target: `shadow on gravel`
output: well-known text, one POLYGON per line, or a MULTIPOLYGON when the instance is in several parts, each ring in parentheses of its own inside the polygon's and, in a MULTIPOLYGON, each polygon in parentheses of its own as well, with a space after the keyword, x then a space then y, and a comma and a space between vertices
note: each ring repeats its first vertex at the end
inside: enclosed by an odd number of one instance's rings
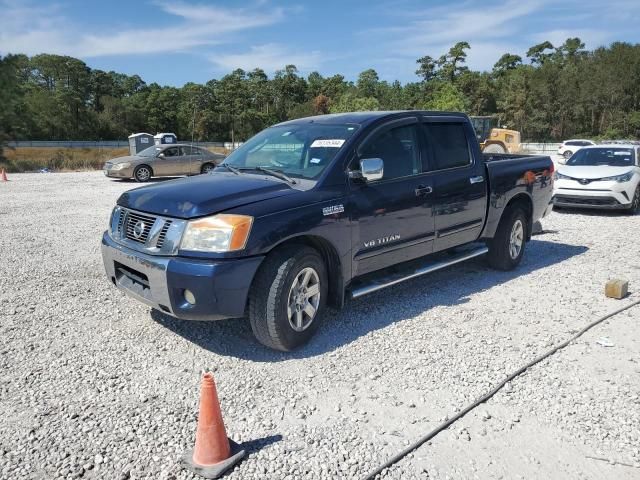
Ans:
POLYGON ((283 436, 279 434, 273 435, 257 439, 244 442, 240 445, 246 452, 248 454, 254 453, 270 445, 278 442, 282 440, 283 436))
POLYGON ((482 258, 465 262, 431 274, 408 281, 348 303, 342 311, 327 310, 323 323, 309 344, 294 352, 276 352, 261 345, 254 338, 248 321, 239 319, 205 322, 181 321, 155 310, 150 311, 152 319, 200 347, 215 353, 260 362, 275 362, 321 355, 344 346, 373 331, 384 328, 391 324, 414 317, 436 306, 452 306, 466 303, 469 296, 503 284, 515 278, 564 261, 588 251, 587 246, 577 246, 542 240, 539 235, 528 244, 522 264, 514 271, 506 272, 491 270, 482 258))
POLYGON ((610 217, 627 217, 634 216, 627 210, 617 210, 597 209, 579 208, 575 208, 561 207, 563 208, 554 207, 553 212, 563 215, 567 215, 596 216, 601 217, 605 216, 610 217))
POLYGON ((155 183, 184 178, 188 178, 183 176, 173 176, 171 177, 154 177, 147 181, 148 182, 140 183, 133 179, 129 178, 110 178, 111 181, 117 183, 129 183, 141 186, 143 186, 155 183))

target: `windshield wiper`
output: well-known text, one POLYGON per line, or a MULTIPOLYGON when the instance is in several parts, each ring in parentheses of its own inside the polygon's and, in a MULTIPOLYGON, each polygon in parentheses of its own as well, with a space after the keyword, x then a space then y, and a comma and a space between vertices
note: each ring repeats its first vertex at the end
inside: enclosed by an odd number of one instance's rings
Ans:
POLYGON ((254 167, 245 167, 241 170, 254 170, 269 174, 280 179, 288 182, 292 184, 298 183, 292 178, 280 171, 267 168, 260 166, 254 167))
POLYGON ((225 163, 222 163, 218 166, 224 167, 233 173, 237 175, 241 175, 241 171, 237 168, 225 163))

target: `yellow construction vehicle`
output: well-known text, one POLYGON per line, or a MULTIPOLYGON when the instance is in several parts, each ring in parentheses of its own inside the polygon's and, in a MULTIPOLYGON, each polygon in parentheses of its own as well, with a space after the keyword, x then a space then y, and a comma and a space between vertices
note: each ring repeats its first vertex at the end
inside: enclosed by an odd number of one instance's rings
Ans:
POLYGON ((521 136, 519 131, 505 128, 498 128, 497 117, 485 116, 475 116, 470 118, 474 128, 482 151, 486 153, 519 153, 521 150, 521 136))

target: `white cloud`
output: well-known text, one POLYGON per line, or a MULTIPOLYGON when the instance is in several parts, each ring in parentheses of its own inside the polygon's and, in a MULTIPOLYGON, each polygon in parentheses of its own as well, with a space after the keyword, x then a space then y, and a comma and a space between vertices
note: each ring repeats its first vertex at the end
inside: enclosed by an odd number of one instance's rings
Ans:
POLYGON ((550 41, 556 47, 561 46, 569 38, 579 37, 585 44, 586 48, 592 49, 603 45, 613 40, 611 32, 602 30, 579 28, 574 29, 571 28, 567 29, 560 29, 544 31, 534 34, 531 38, 538 42, 550 41))
POLYGON ((530 46, 549 39, 555 47, 561 45, 567 38, 578 37, 585 43, 587 48, 595 48, 613 41, 630 37, 628 29, 633 12, 640 12, 640 3, 636 0, 611 0, 610 8, 603 9, 598 0, 575 0, 559 3, 548 0, 499 0, 479 3, 468 0, 431 8, 417 8, 412 1, 395 11, 411 11, 411 15, 388 13, 387 19, 396 17, 395 25, 361 32, 369 36, 373 33, 384 40, 377 42, 381 47, 378 53, 386 57, 394 56, 401 62, 427 55, 437 58, 457 42, 466 41, 471 45, 466 64, 473 69, 490 70, 495 62, 505 53, 514 53, 523 57, 530 46), (615 11, 616 18, 627 16, 625 22, 613 21, 611 10, 615 11), (578 15, 584 17, 575 22, 574 17, 578 15))
POLYGON ((12 0, 0 1, 3 27, 0 31, 0 52, 23 53, 31 55, 44 52, 83 57, 96 57, 110 55, 124 55, 187 51, 195 47, 223 43, 227 34, 274 24, 283 18, 283 9, 270 7, 262 2, 255 6, 234 9, 202 4, 172 3, 157 3, 157 7, 175 19, 174 25, 151 28, 132 28, 120 30, 109 28, 99 32, 87 32, 85 26, 74 24, 60 14, 60 8, 56 6, 37 7, 21 4, 12 0))
POLYGON ((284 68, 286 65, 293 64, 300 70, 304 72, 317 67, 321 62, 321 57, 319 52, 303 53, 290 51, 286 48, 278 44, 271 43, 262 45, 250 47, 250 50, 242 53, 211 55, 208 59, 219 67, 228 71, 239 68, 249 71, 255 68, 261 68, 268 73, 284 68))

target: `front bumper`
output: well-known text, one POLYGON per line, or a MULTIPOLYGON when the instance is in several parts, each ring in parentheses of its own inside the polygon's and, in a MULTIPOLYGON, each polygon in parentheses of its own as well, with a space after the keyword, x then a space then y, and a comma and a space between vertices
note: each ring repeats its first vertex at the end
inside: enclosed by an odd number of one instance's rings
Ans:
POLYGON ((107 169, 103 169, 104 175, 111 178, 131 178, 133 174, 132 173, 132 169, 128 168, 126 169, 117 170, 107 169))
POLYGON ((173 256, 155 256, 142 253, 115 243, 105 231, 102 240, 102 255, 107 276, 114 285, 128 295, 160 311, 184 320, 217 320, 226 318, 243 317, 250 287, 255 274, 264 257, 260 256, 239 259, 219 260, 204 260, 173 256), (184 296, 185 290, 191 290, 197 302, 193 306, 187 302, 184 296))
POLYGON ((633 191, 628 192, 629 187, 627 183, 619 183, 612 181, 593 181, 586 185, 578 185, 578 181, 570 180, 561 179, 556 180, 553 201, 555 205, 576 208, 611 209, 627 209, 631 207, 633 191))

